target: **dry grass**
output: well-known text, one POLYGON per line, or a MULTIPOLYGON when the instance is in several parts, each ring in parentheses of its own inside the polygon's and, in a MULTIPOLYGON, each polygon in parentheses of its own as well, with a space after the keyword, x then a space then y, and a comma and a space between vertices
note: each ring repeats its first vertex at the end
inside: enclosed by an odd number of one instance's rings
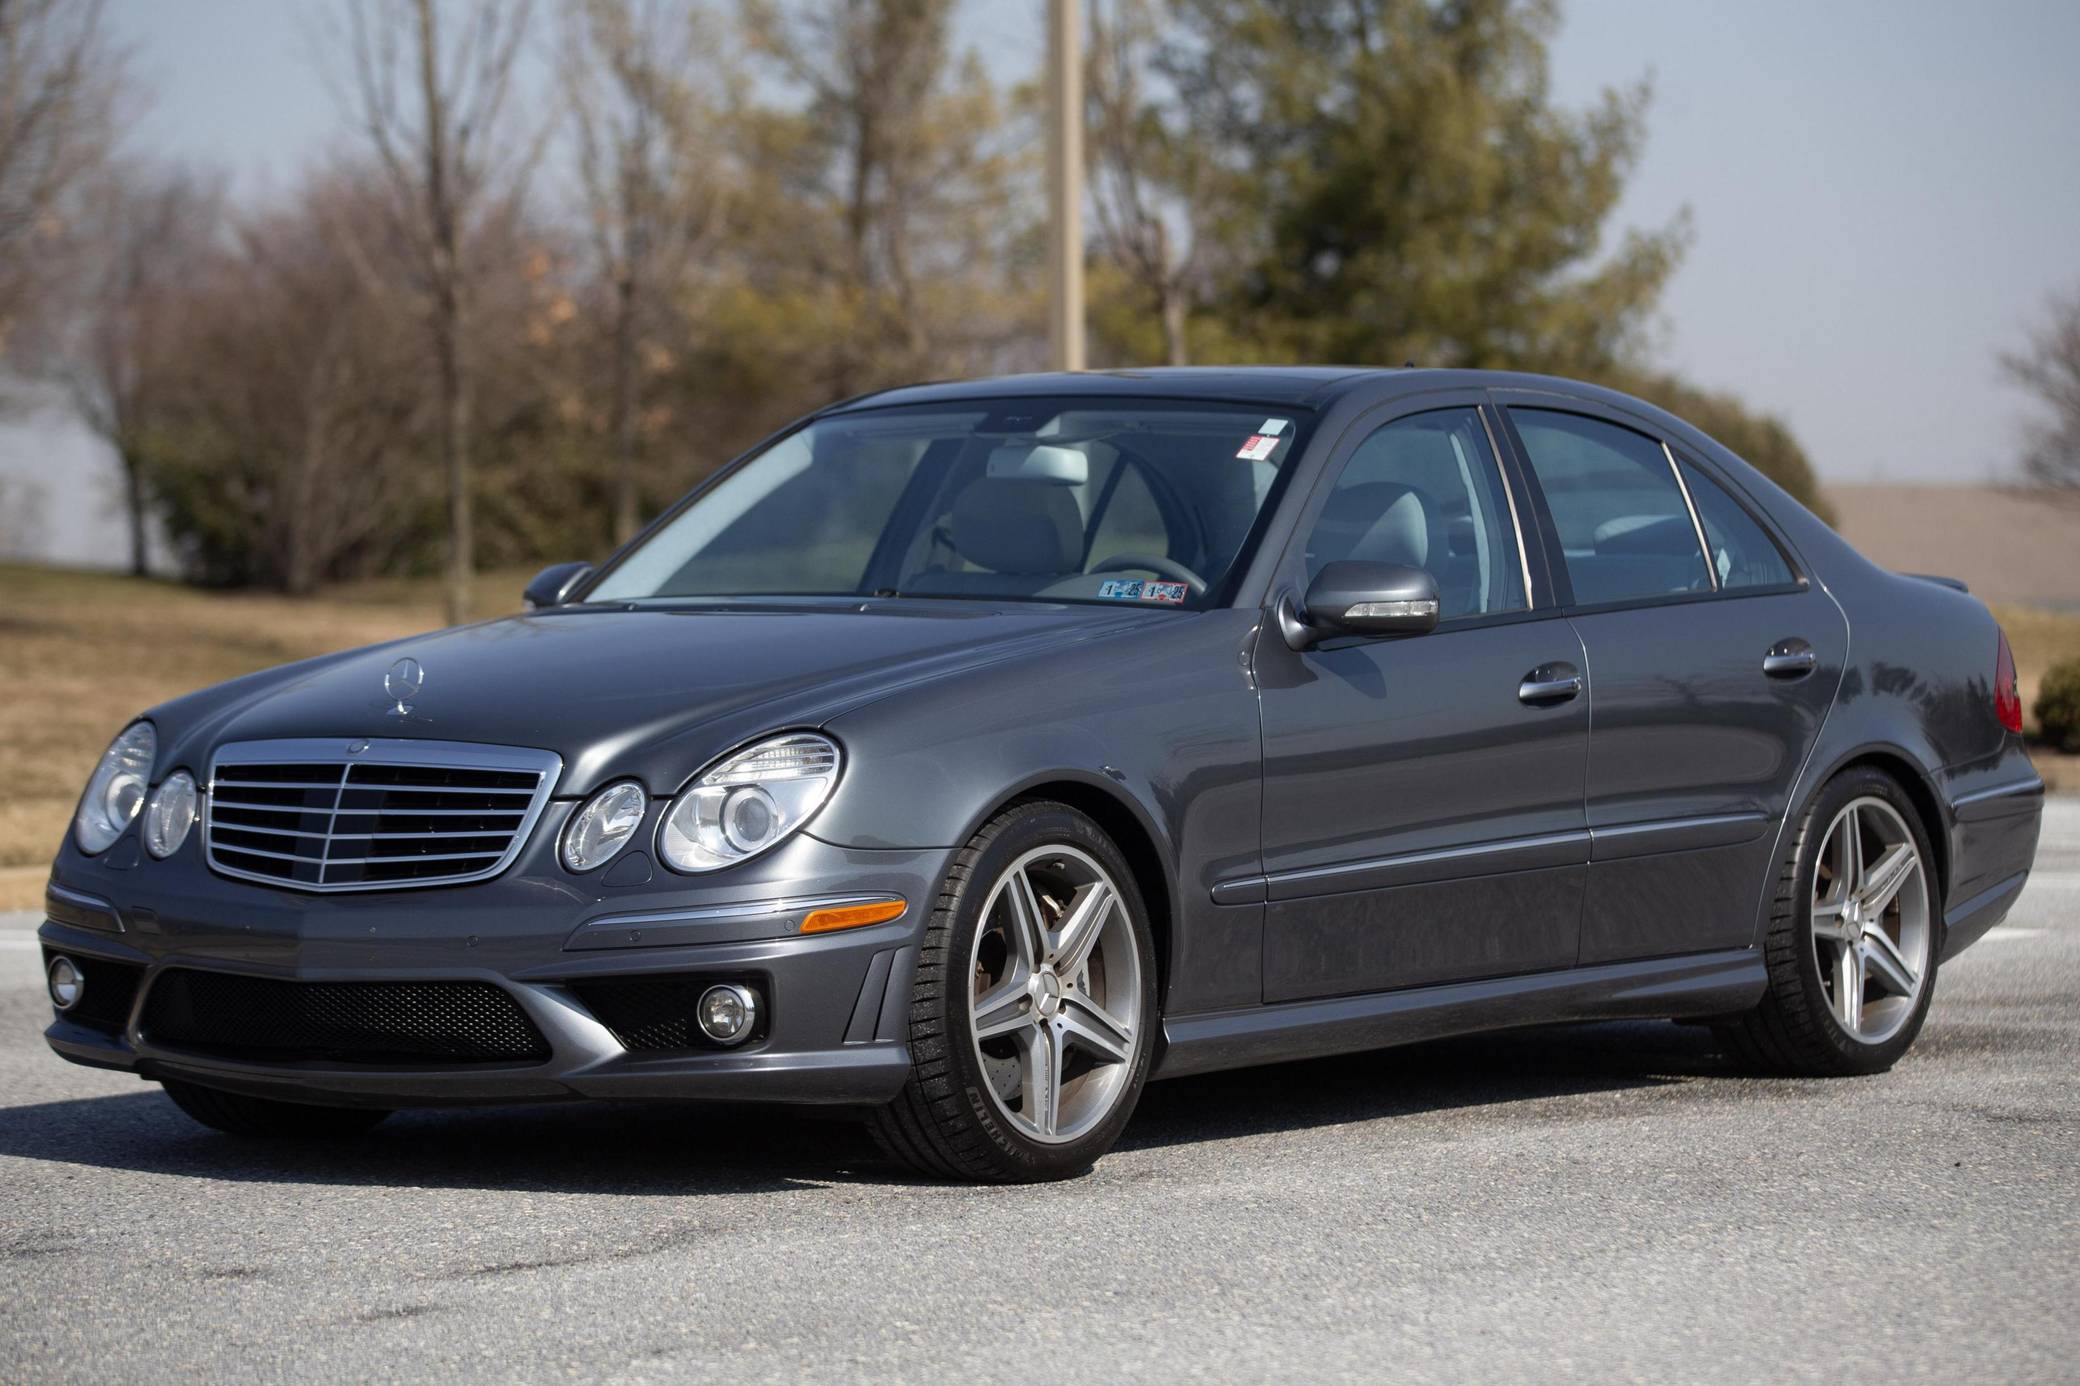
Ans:
MULTIPOLYGON (((40 901, 43 867, 63 835, 83 782, 106 743, 140 710, 187 691, 277 664, 431 629, 441 624, 437 596, 431 584, 387 581, 307 599, 201 592, 172 584, 66 570, 0 564, 0 786, 0 908, 27 908, 40 901)), ((476 607, 483 614, 516 609, 523 578, 497 573, 479 582, 476 607)))
MULTIPOLYGON (((40 902, 44 867, 63 835, 82 784, 104 746, 137 712, 180 693, 276 664, 430 629, 440 624, 436 593, 429 583, 383 581, 307 599, 202 592, 170 584, 71 571, 0 564, 0 786, 0 909, 32 907, 40 902)), ((2059 659, 2080 658, 2080 617, 2005 605, 1995 608, 2014 646, 2027 707, 2043 671, 2059 659)), ((477 610, 484 615, 517 608, 521 576, 494 573, 479 583, 477 610)), ((2080 789, 2080 757, 2039 756, 2046 777, 2066 789, 2080 789)))
POLYGON ((1836 511, 1842 535, 1876 563, 1896 571, 1935 573, 1963 579, 1984 600, 2080 613, 2080 505, 2058 502, 2041 493, 1980 486, 1857 485, 1828 487, 1827 494, 1836 511))

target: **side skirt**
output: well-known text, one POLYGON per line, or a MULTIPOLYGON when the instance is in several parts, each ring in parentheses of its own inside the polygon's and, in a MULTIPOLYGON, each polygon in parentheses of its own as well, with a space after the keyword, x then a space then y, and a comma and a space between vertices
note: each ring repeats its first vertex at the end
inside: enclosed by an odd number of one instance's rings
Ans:
POLYGON ((1744 1011, 1759 1001, 1767 981, 1761 952, 1744 948, 1355 996, 1304 1001, 1166 1019, 1166 1050, 1152 1076, 1162 1078, 1382 1048, 1468 1033, 1550 1023, 1627 1018, 1671 1018, 1721 1015, 1744 1011))

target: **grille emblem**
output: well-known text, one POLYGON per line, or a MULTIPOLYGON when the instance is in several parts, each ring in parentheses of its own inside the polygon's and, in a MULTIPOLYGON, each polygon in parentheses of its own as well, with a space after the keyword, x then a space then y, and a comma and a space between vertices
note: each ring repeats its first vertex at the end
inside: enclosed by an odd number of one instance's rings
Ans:
POLYGON ((389 715, 403 717, 409 714, 409 705, 422 689, 425 677, 423 667, 415 658, 405 657, 395 662, 386 674, 384 684, 386 692, 395 704, 389 715))
POLYGON ((369 741, 362 739, 356 739, 348 743, 345 749, 347 755, 358 755, 367 751, 369 747, 369 741))

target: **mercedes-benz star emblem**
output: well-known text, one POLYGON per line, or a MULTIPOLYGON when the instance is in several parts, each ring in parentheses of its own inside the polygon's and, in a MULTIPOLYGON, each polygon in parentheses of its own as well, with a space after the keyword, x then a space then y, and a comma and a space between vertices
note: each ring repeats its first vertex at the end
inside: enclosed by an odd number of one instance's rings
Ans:
POLYGON ((390 710, 390 715, 401 717, 408 715, 409 705, 423 687, 425 675, 422 665, 414 658, 404 657, 394 663, 385 676, 384 685, 386 691, 395 704, 390 710))

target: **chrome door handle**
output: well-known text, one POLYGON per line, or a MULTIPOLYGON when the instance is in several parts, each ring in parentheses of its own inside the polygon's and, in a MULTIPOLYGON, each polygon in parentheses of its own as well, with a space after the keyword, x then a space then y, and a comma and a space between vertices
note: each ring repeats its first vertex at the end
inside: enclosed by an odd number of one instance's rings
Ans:
POLYGON ((1563 661, 1540 666, 1528 673, 1520 684, 1517 695, 1520 702, 1529 705, 1540 705, 1568 701, 1579 695, 1583 688, 1583 679, 1575 666, 1563 661))
POLYGON ((1812 672, 1817 666, 1817 654, 1804 639, 1790 638, 1778 642, 1766 653, 1763 663, 1763 672, 1769 677, 1785 679, 1800 678, 1812 672))

